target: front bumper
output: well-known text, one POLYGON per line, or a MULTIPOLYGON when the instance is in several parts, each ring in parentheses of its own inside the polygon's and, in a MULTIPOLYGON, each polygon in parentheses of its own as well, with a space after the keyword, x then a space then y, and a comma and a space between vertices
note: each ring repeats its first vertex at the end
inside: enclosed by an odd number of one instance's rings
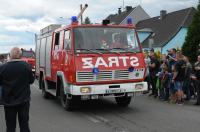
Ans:
POLYGON ((65 88, 65 92, 70 94, 73 95, 103 95, 107 94, 124 93, 128 93, 139 92, 146 91, 147 89, 147 82, 139 82, 137 83, 128 83, 112 84, 96 85, 83 85, 79 86, 75 85, 71 85, 67 88, 65 88), (84 88, 82 87, 86 88, 90 88, 90 92, 85 93, 81 92, 81 88, 84 88))

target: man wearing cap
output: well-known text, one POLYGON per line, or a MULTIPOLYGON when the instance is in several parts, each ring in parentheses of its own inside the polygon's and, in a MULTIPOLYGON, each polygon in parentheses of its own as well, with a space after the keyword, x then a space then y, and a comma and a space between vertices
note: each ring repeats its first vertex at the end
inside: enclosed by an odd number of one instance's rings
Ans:
POLYGON ((171 73, 174 68, 175 63, 177 62, 176 55, 177 50, 174 48, 173 47, 170 51, 170 54, 168 54, 169 62, 170 71, 171 73))

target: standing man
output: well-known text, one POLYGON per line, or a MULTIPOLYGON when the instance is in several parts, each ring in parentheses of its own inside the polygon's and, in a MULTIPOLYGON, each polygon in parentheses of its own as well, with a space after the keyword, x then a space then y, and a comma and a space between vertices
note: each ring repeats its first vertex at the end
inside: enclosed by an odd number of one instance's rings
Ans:
POLYGON ((191 98, 190 90, 191 76, 192 70, 192 66, 190 62, 188 57, 187 56, 183 56, 185 57, 183 58, 186 64, 185 73, 185 78, 183 84, 183 90, 186 95, 185 101, 186 100, 190 100, 191 98))
POLYGON ((172 48, 169 52, 168 57, 167 55, 169 62, 169 67, 171 69, 169 69, 171 73, 174 69, 174 67, 177 61, 176 56, 176 52, 177 52, 175 48, 172 48))
POLYGON ((30 132, 29 125, 29 117, 30 97, 30 86, 34 81, 34 77, 32 73, 31 66, 27 63, 23 61, 20 60, 21 56, 22 56, 22 52, 19 48, 15 47, 10 51, 10 61, 0 66, 0 81, 3 88, 3 100, 5 115, 6 124, 7 128, 6 132, 15 132, 16 126, 16 119, 18 115, 18 120, 20 128, 20 132, 30 132))
POLYGON ((198 55, 197 61, 194 66, 195 73, 195 77, 193 77, 191 78, 195 80, 197 95, 197 103, 196 101, 195 105, 200 105, 200 55, 198 55))
POLYGON ((183 55, 179 52, 180 53, 177 53, 176 57, 177 61, 174 67, 174 72, 173 76, 172 81, 174 84, 174 88, 176 91, 177 100, 177 104, 178 104, 182 105, 183 103, 183 95, 184 97, 183 90, 183 83, 186 78, 185 79, 185 74, 186 64, 183 59, 183 55))
POLYGON ((156 99, 158 95, 158 91, 156 87, 157 75, 157 74, 159 70, 159 62, 155 55, 154 49, 151 49, 150 52, 150 60, 149 69, 150 79, 150 83, 152 87, 152 93, 148 96, 154 95, 154 96, 156 99))

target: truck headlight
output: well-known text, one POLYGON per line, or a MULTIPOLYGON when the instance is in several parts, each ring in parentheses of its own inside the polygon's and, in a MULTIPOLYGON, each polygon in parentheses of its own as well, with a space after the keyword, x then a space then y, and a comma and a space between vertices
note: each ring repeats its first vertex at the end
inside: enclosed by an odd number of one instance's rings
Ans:
POLYGON ((136 84, 135 86, 135 90, 140 90, 144 88, 144 85, 142 84, 136 84))
POLYGON ((89 87, 81 87, 80 90, 81 93, 91 93, 91 88, 89 87))

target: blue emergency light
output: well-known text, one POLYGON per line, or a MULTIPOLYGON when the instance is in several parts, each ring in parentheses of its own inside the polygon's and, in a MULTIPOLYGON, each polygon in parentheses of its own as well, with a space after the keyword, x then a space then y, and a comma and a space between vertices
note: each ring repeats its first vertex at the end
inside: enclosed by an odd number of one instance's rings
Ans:
POLYGON ((133 24, 133 19, 132 18, 128 18, 127 20, 127 24, 133 24))
POLYGON ((72 24, 73 23, 77 23, 78 21, 77 17, 76 16, 72 16, 71 19, 72 24))
POLYGON ((128 70, 129 72, 133 72, 134 71, 134 67, 129 67, 128 70))
POLYGON ((93 68, 92 73, 93 71, 93 74, 97 75, 99 73, 99 69, 97 68, 93 68))

